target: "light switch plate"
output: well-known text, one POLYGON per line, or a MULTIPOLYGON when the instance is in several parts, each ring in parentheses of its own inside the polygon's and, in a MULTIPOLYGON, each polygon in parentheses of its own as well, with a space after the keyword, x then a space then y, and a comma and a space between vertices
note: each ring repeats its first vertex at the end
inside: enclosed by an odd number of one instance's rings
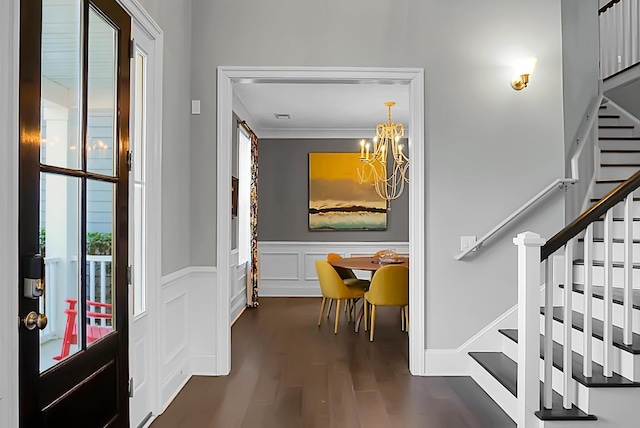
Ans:
POLYGON ((191 111, 192 114, 195 115, 199 115, 201 112, 201 107, 200 100, 192 100, 191 111))
MULTIPOLYGON (((461 246, 460 250, 463 251, 472 246, 476 243, 478 237, 474 236, 461 236, 461 246)), ((476 251, 476 249, 475 249, 471 251, 476 251)))

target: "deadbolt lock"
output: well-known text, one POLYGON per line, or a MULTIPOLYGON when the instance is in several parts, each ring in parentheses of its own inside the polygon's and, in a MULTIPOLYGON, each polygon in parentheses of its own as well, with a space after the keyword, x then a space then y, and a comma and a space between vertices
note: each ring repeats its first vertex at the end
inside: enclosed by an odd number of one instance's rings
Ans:
POLYGON ((32 330, 37 327, 39 330, 43 330, 47 325, 48 320, 45 314, 39 314, 34 311, 32 311, 23 319, 23 323, 28 330, 32 330))

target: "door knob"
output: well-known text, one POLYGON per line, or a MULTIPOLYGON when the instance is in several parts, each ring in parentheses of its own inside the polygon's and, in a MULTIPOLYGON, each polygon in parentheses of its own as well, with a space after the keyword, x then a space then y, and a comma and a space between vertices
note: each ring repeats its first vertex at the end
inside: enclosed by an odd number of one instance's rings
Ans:
POLYGON ((43 330, 47 325, 48 320, 45 314, 39 314, 32 310, 23 320, 24 325, 28 330, 32 330, 37 327, 39 330, 43 330))

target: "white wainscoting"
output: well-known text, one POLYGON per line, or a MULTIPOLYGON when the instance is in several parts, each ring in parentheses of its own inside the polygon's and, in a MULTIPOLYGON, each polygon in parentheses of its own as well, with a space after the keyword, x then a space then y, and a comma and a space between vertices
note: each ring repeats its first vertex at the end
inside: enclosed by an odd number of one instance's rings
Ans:
POLYGON ((230 316, 231 324, 233 324, 246 307, 247 301, 247 294, 246 287, 247 275, 246 262, 240 265, 238 262, 238 250, 233 250, 231 256, 231 279, 230 302, 230 316))
POLYGON ((212 315, 216 284, 216 270, 212 267, 189 267, 162 277, 160 318, 161 322, 160 337, 162 354, 159 359, 162 390, 161 397, 163 411, 168 406, 192 375, 215 375, 216 360, 215 349, 215 327, 211 322, 216 318, 212 315))
MULTIPOLYGON (((398 253, 404 255, 409 255, 409 242, 304 242, 260 241, 258 245, 259 259, 259 295, 265 297, 288 297, 321 296, 320 289, 315 268, 315 260, 320 259, 326 260, 327 253, 331 252, 336 253, 344 257, 359 256, 369 256, 381 249, 392 249, 398 253)), ((358 277, 369 279, 371 273, 364 271, 354 271, 358 277)))

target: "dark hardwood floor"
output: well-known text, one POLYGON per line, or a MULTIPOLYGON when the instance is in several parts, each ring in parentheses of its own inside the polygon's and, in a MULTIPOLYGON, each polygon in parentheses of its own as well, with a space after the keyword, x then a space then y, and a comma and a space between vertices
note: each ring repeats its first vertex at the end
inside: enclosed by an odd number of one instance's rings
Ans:
POLYGON ((514 423, 469 377, 413 377, 408 370, 408 336, 400 330, 399 309, 390 307, 379 308, 374 342, 370 342, 364 331, 353 332, 353 323, 347 323, 343 312, 338 335, 333 334, 333 315, 328 323, 326 316, 320 329, 316 325, 321 298, 261 298, 258 309, 247 309, 232 328, 232 373, 225 377, 193 376, 164 413, 153 422, 150 428, 276 428, 365 427, 492 428, 515 427, 514 423))

